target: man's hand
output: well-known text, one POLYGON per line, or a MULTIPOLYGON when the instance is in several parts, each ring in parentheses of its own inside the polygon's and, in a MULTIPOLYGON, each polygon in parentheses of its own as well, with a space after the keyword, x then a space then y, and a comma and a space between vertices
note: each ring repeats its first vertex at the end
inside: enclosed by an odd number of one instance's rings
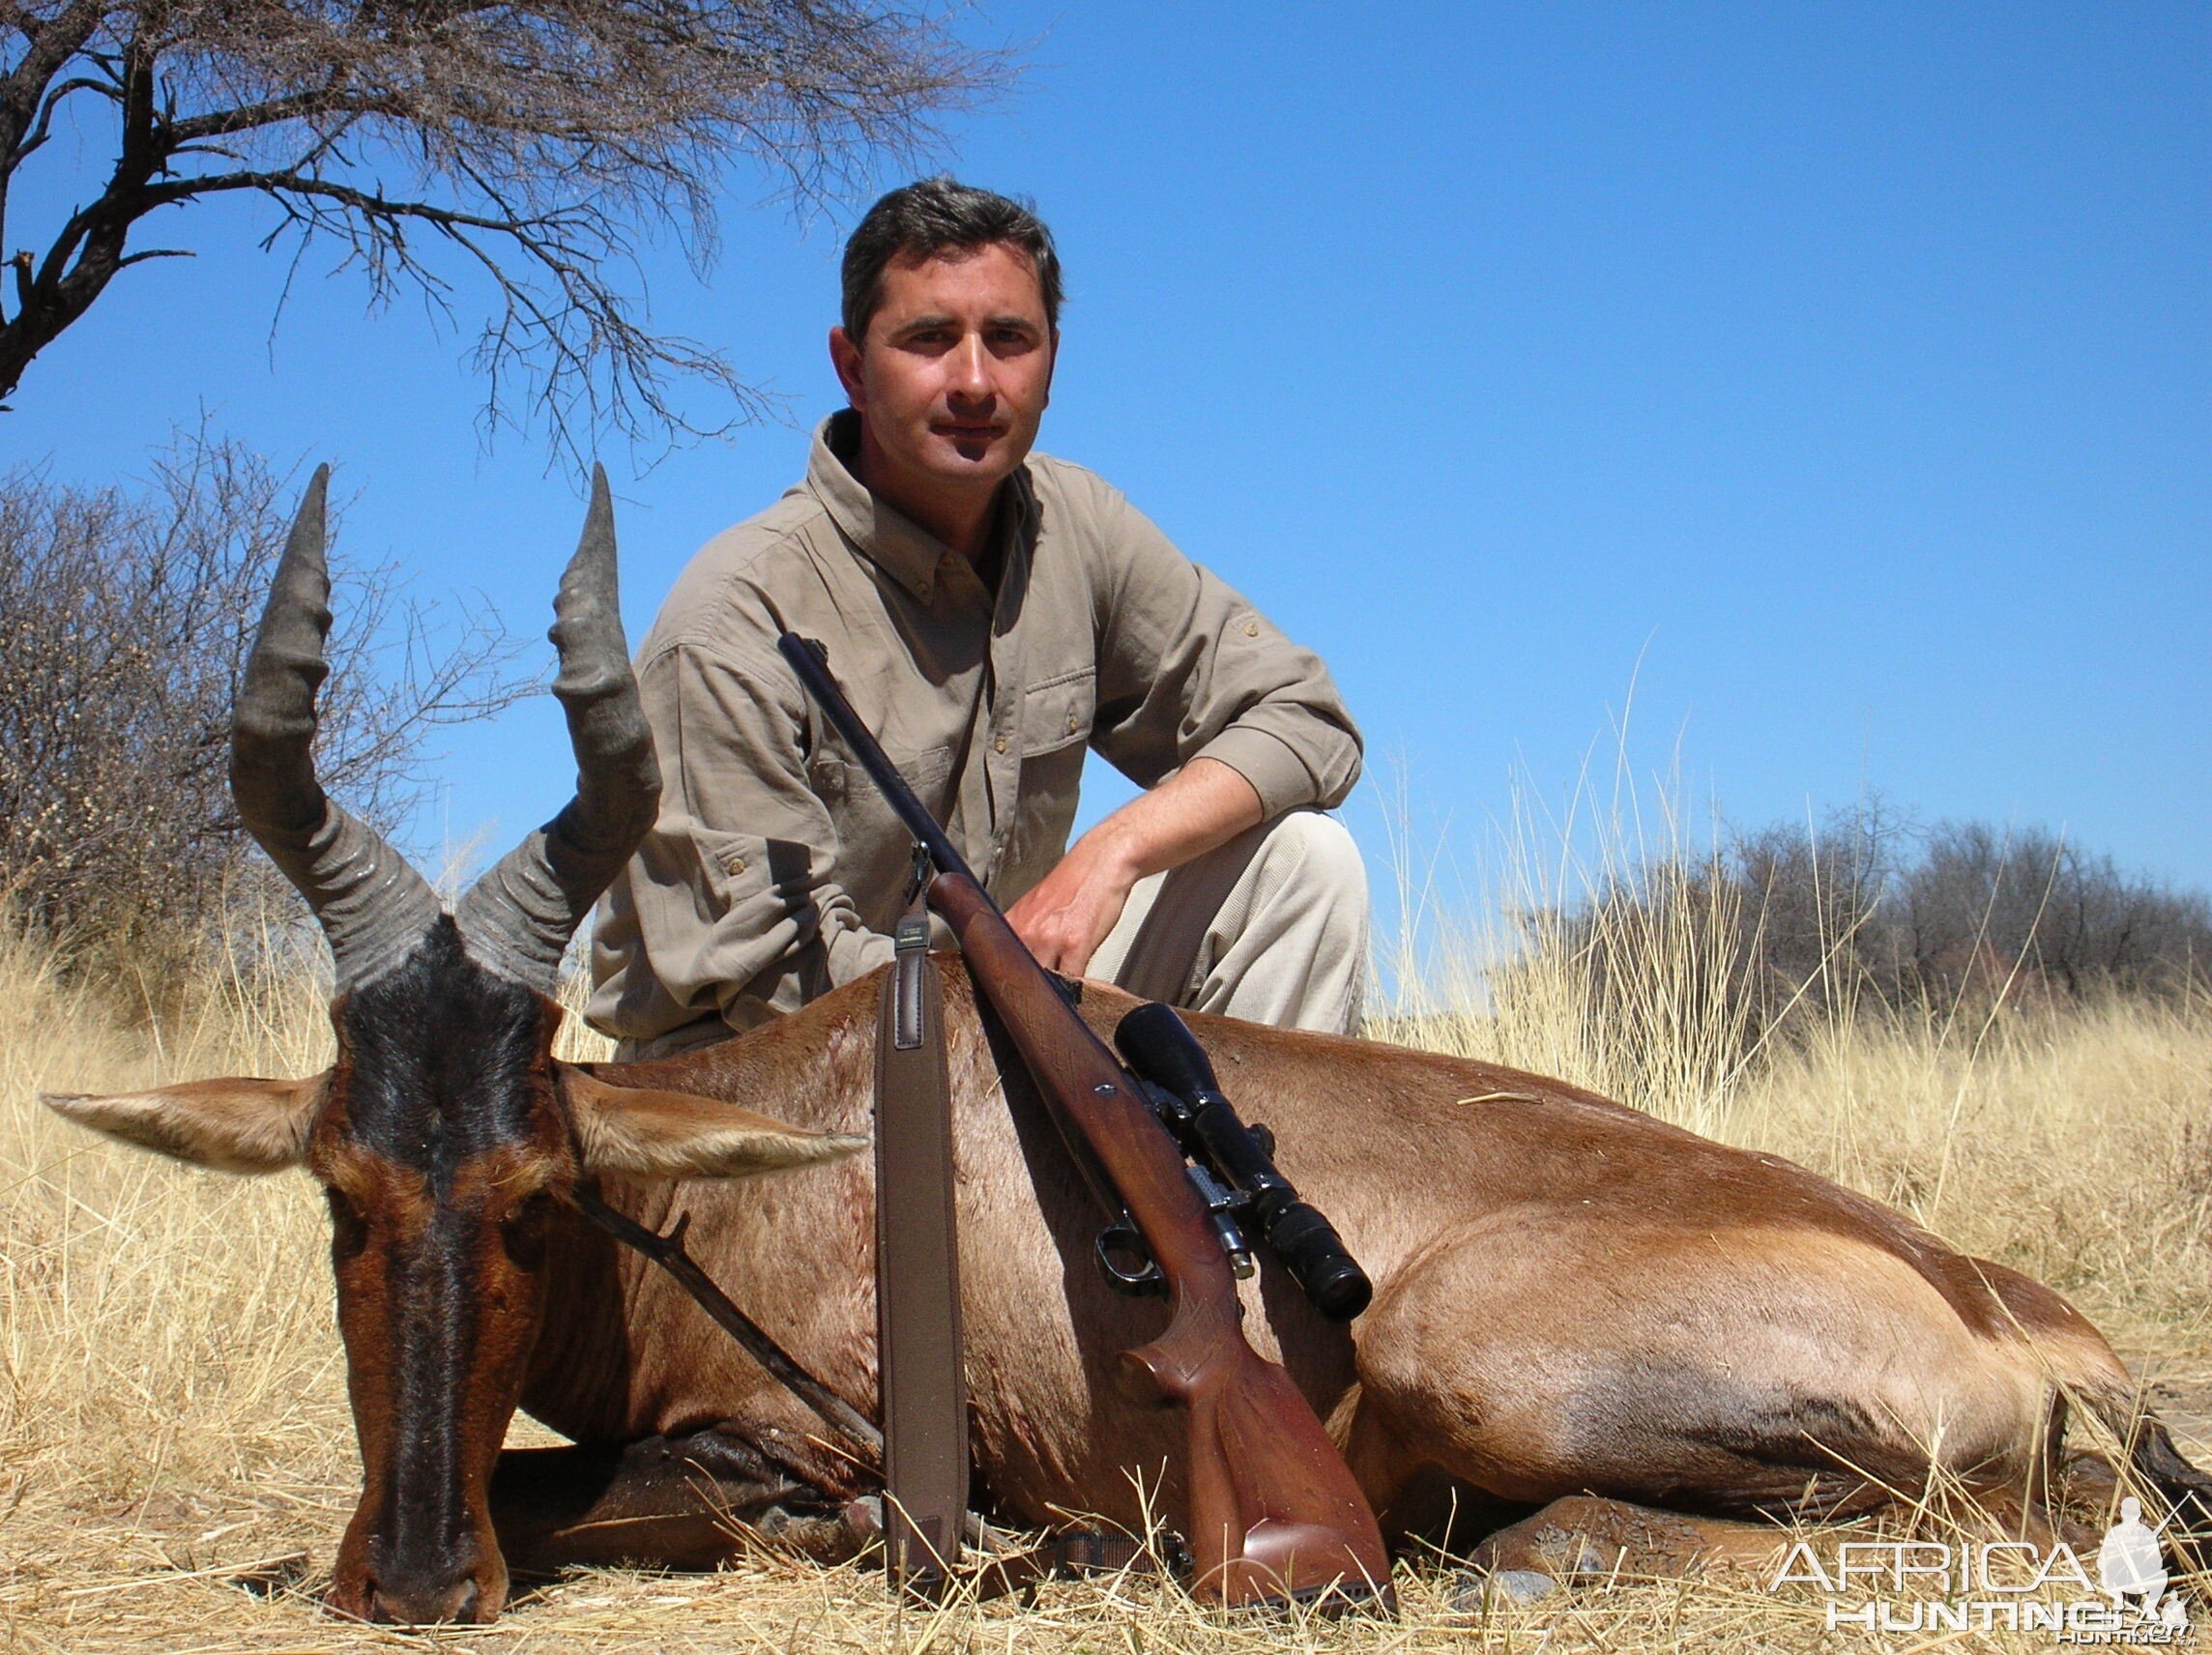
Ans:
POLYGON ((1167 782, 1132 800, 1086 832, 1048 875, 1005 912, 1010 926, 1046 969, 1078 977, 1121 916, 1134 884, 1149 875, 1181 865, 1221 845, 1262 820, 1263 802, 1249 782, 1229 765, 1199 757, 1167 782))

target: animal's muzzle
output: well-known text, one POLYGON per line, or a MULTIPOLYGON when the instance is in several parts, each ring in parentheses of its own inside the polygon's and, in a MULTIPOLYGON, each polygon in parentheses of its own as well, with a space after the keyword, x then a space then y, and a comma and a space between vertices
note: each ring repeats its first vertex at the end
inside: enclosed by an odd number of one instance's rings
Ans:
POLYGON ((463 1571, 455 1578, 390 1584, 372 1581, 367 1589, 367 1618, 374 1621, 410 1625, 448 1623, 488 1623, 497 1617, 500 1605, 488 1602, 472 1571, 463 1571))

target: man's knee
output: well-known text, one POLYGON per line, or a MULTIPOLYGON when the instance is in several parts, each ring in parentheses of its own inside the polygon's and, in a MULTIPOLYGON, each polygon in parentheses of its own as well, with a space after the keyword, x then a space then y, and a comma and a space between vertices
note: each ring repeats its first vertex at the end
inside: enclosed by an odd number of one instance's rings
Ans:
POLYGON ((1260 884, 1269 887, 1296 886, 1303 901, 1365 913, 1368 905, 1368 889, 1362 858, 1351 832, 1335 818, 1312 809, 1288 812, 1266 827, 1258 856, 1260 884))
POLYGON ((1216 917, 1209 941, 1213 946, 1198 1006, 1280 1026, 1347 1033, 1356 1027, 1366 966, 1369 907, 1364 868, 1353 838, 1340 823, 1316 811, 1302 809, 1267 824, 1237 889, 1216 917))

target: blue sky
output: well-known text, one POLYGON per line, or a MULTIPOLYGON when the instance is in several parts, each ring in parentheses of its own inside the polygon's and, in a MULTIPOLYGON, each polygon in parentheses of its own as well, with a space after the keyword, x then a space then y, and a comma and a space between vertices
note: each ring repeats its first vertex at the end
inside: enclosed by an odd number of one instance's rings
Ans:
MULTIPOLYGON (((1024 83, 996 107, 956 121, 943 160, 970 180, 1034 197, 1059 235, 1072 292, 1045 448, 1093 467, 1331 664, 1369 740, 1370 778, 1346 814, 1377 862, 1387 857, 1383 798, 1401 767, 1418 832, 1471 855, 1515 790, 1558 801, 1634 699, 1628 757, 1747 827, 1879 793, 1923 814, 2051 825, 2144 871, 2212 886, 2212 11, 2160 6, 1004 6, 965 15, 973 38, 1028 42, 1024 83)), ((267 214, 234 203, 175 216, 162 237, 202 256, 136 269, 32 368, 0 428, 0 462, 41 458, 70 480, 143 474, 145 451, 197 413, 282 460, 335 460, 355 551, 396 557, 423 595, 476 590, 535 635, 581 513, 576 485, 525 438, 480 442, 480 388, 457 363, 468 342, 408 305, 366 318, 358 280, 306 265, 272 335, 283 264, 250 250, 267 214)), ((791 414, 650 470, 610 446, 633 637, 696 545, 798 477, 809 424, 836 404, 825 352, 841 231, 865 197, 803 223, 735 173, 722 266, 702 286, 671 247, 648 258, 656 318, 725 344, 791 414)), ((486 830, 491 854, 559 806, 571 778, 556 709, 542 698, 450 737, 422 845, 486 830)), ((65 169, 86 147, 24 182, 11 240, 84 187, 65 169)))

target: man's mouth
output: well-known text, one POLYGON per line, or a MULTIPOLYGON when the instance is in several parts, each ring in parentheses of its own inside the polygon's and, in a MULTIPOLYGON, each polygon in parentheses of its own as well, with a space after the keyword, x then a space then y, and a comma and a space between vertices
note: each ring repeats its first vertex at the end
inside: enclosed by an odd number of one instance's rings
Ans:
POLYGON ((965 424, 945 422, 934 425, 933 430, 939 435, 955 442, 989 442, 1004 434, 1005 427, 993 423, 965 424))

